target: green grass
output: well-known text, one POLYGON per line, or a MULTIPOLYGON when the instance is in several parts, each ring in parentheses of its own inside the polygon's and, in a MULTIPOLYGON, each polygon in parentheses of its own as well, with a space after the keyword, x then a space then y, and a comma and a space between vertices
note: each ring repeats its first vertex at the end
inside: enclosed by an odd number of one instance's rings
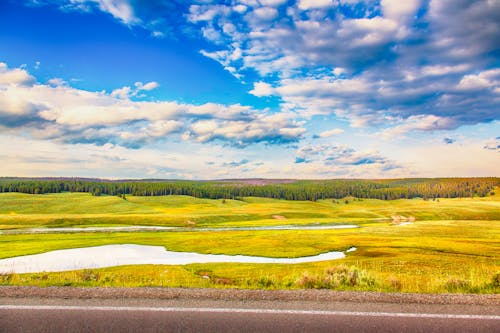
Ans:
POLYGON ((500 220, 500 197, 475 198, 441 199, 437 201, 425 201, 420 199, 385 201, 370 199, 350 200, 346 205, 343 200, 322 200, 317 202, 303 201, 291 201, 262 198, 245 198, 241 201, 237 200, 218 200, 202 199, 184 196, 140 197, 128 196, 126 200, 111 196, 94 197, 87 193, 71 193, 36 195, 13 193, 0 193, 0 229, 14 228, 106 225, 155 225, 178 226, 192 225, 201 226, 247 226, 291 224, 334 223, 358 223, 363 224, 382 219, 390 219, 394 215, 412 216, 421 221, 436 220, 500 220), (286 219, 278 220, 272 216, 281 216, 286 219))
POLYGON ((201 264, 181 266, 150 265, 117 267, 94 270, 54 273, 0 275, 0 284, 29 285, 150 286, 238 288, 331 288, 341 290, 366 290, 440 293, 450 292, 498 293, 500 289, 498 282, 500 270, 500 195, 483 198, 442 199, 438 201, 410 200, 381 201, 368 199, 328 200, 312 202, 249 198, 222 201, 179 196, 151 197, 129 197, 125 200, 110 196, 94 197, 88 194, 70 193, 43 195, 31 195, 3 192, 0 196, 0 229, 36 227, 111 225, 167 225, 203 227, 246 226, 322 223, 357 223, 363 227, 357 229, 196 232, 159 232, 11 235, 0 235, 0 257, 4 258, 68 248, 127 243, 165 246, 168 250, 220 254, 237 254, 276 257, 296 257, 314 255, 330 251, 343 251, 352 246, 359 248, 344 259, 326 262, 290 265, 258 264, 201 264), (394 225, 391 216, 415 217, 414 224, 403 226, 394 225))

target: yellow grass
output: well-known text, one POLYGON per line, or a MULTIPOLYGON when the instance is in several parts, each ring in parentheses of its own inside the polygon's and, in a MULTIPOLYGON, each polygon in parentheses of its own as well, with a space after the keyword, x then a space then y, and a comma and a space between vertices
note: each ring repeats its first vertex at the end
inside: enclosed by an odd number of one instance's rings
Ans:
POLYGON ((109 244, 129 243, 165 246, 168 250, 221 254, 238 254, 277 257, 295 257, 313 255, 330 251, 343 251, 354 245, 358 249, 342 260, 296 265, 242 264, 201 264, 181 266, 162 266, 119 267, 73 272, 28 274, 7 274, 0 276, 0 284, 52 285, 230 287, 247 288, 303 288, 307 287, 364 290, 416 292, 478 292, 499 293, 498 279, 500 258, 500 197, 445 199, 426 201, 420 199, 387 201, 347 198, 347 205, 344 200, 324 200, 316 202, 291 201, 256 198, 245 198, 241 201, 200 199, 182 196, 150 197, 96 197, 83 193, 70 193, 43 195, 30 195, 4 192, 0 197, 0 229, 39 227, 76 226, 152 225, 201 227, 246 226, 328 223, 356 223, 362 227, 357 229, 329 230, 292 230, 204 232, 200 231, 21 235, 0 235, 0 258, 60 249, 109 244), (354 284, 338 284, 345 276, 364 277, 354 284), (414 219, 414 224, 400 226, 395 224, 414 219))

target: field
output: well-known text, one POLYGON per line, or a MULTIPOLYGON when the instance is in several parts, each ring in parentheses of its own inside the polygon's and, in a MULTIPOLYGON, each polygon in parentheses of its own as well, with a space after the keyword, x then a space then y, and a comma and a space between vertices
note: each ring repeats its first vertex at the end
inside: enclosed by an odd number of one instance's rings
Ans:
POLYGON ((484 197, 428 200, 416 199, 386 200, 347 198, 312 201, 291 201, 250 197, 239 200, 202 199, 185 196, 161 196, 151 197, 129 196, 125 199, 115 196, 93 196, 88 193, 66 193, 35 195, 16 193, 0 193, 0 231, 34 228, 146 225, 185 227, 180 232, 104 232, 82 233, 0 234, 0 258, 47 252, 52 250, 100 245, 129 243, 147 245, 161 245, 172 251, 194 252, 216 254, 236 254, 275 257, 301 257, 332 251, 344 251, 353 246, 358 250, 348 253, 345 259, 324 262, 288 265, 268 264, 195 264, 179 266, 153 265, 116 267, 56 273, 12 274, 0 274, 0 284, 28 285, 125 286, 168 286, 234 288, 330 288, 344 290, 368 290, 437 293, 450 292, 497 293, 500 289, 500 194, 484 197), (333 224, 359 224, 357 229, 305 230, 266 230, 196 231, 197 228, 243 227, 277 225, 333 224))

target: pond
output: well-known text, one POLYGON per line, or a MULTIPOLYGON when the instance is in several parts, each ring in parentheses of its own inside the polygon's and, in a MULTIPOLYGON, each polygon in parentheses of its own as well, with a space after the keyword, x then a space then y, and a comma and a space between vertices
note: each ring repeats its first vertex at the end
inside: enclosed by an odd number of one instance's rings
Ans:
MULTIPOLYGON (((259 263, 292 264, 322 261, 340 259, 346 256, 344 252, 328 252, 313 256, 294 258, 277 258, 237 255, 205 254, 190 252, 179 252, 169 251, 161 246, 151 246, 131 244, 118 244, 81 248, 58 250, 39 254, 0 259, 0 273, 24 273, 53 272, 84 269, 100 268, 127 265, 159 264, 166 265, 183 265, 197 263, 259 263)), ((357 248, 351 248, 345 252, 354 252, 357 248)))

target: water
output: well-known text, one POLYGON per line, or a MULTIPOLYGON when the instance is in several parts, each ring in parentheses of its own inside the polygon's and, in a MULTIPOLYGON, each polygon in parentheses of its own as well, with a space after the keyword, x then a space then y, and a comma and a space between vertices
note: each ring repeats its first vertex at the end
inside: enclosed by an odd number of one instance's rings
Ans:
MULTIPOLYGON (((0 260, 0 273, 24 273, 53 272, 84 269, 100 268, 127 265, 159 264, 166 265, 183 265, 197 263, 261 263, 294 264, 340 259, 346 257, 344 252, 330 252, 312 256, 293 258, 275 258, 239 255, 223 255, 203 254, 192 252, 179 252, 169 251, 161 246, 150 246, 131 244, 121 244, 51 251, 45 253, 9 258, 0 260)), ((352 252, 356 248, 351 248, 345 252, 352 252)))
POLYGON ((329 225, 325 224, 321 225, 289 225, 267 226, 241 227, 221 227, 217 228, 201 227, 174 227, 152 226, 132 226, 110 227, 72 227, 50 228, 34 228, 22 229, 6 230, 0 231, 0 234, 34 234, 57 233, 78 233, 101 232, 130 232, 153 231, 159 231, 163 232, 168 231, 209 231, 213 232, 224 231, 248 231, 271 230, 320 230, 343 229, 359 228, 359 225, 329 225))
POLYGON ((248 231, 265 230, 322 230, 339 229, 343 229, 360 228, 356 225, 279 225, 277 226, 266 226, 244 227, 231 227, 209 228, 197 228, 193 230, 202 231, 235 231, 244 230, 248 231))
POLYGON ((0 231, 0 234, 34 234, 57 233, 78 233, 101 232, 128 232, 151 231, 171 231, 178 228, 174 227, 152 226, 121 226, 119 227, 67 227, 45 228, 36 228, 18 229, 6 230, 0 231))

